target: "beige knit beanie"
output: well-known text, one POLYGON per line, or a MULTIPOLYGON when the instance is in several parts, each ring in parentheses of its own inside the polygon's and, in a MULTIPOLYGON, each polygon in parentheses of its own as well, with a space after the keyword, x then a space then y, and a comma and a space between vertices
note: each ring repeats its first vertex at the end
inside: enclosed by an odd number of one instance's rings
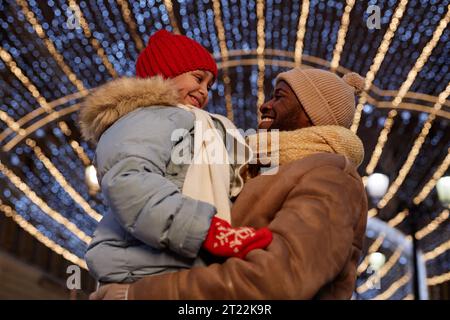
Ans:
POLYGON ((277 78, 276 82, 283 80, 287 82, 296 95, 308 115, 315 126, 322 125, 337 125, 349 128, 353 121, 355 110, 355 94, 359 94, 363 90, 364 84, 364 79, 356 73, 351 72, 345 75, 341 78, 335 74, 331 72, 319 69, 306 69, 298 67, 285 72, 280 73, 277 78))

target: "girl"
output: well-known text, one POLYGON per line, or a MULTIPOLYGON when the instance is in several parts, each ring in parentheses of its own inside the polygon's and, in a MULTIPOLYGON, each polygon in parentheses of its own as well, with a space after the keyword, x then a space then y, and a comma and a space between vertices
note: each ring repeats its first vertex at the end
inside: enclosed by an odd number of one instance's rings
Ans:
MULTIPOLYGON (((85 138, 97 142, 96 165, 103 193, 111 209, 100 222, 85 256, 91 274, 100 282, 130 283, 146 275, 170 272, 205 264, 198 254, 202 247, 215 256, 244 258, 250 250, 267 246, 273 237, 267 227, 259 230, 251 228, 230 228, 230 197, 236 196, 242 187, 242 181, 238 174, 239 168, 228 164, 200 163, 191 164, 174 161, 174 157, 192 136, 204 133, 200 128, 213 130, 213 143, 225 150, 223 140, 229 127, 236 128, 225 118, 202 111, 208 101, 208 92, 217 75, 217 67, 213 58, 205 48, 193 40, 181 35, 175 35, 163 30, 154 34, 137 60, 136 69, 137 78, 122 78, 106 84, 94 91, 86 100, 80 111, 81 128, 85 138)), ((196 160, 208 158, 203 140, 197 149, 188 148, 196 160)), ((237 140, 242 142, 242 138, 235 136, 237 140)))

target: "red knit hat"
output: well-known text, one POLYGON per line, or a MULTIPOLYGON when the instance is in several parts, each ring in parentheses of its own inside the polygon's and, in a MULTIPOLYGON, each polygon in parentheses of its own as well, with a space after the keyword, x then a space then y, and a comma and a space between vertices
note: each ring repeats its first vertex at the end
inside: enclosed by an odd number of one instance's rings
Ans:
POLYGON ((136 76, 144 78, 160 75, 166 78, 172 78, 189 71, 200 70, 210 71, 216 79, 217 75, 217 65, 211 54, 201 45, 197 42, 183 35, 176 35, 164 30, 160 30, 151 36, 148 41, 146 48, 140 54, 136 63, 136 76))

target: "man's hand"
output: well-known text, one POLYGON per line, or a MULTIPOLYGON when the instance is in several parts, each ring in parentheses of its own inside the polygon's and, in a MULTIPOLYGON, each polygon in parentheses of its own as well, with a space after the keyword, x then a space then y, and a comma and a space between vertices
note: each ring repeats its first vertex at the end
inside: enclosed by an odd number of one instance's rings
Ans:
POLYGON ((130 284, 109 284, 107 285, 102 285, 97 291, 92 293, 89 298, 91 300, 128 300, 128 291, 130 284))

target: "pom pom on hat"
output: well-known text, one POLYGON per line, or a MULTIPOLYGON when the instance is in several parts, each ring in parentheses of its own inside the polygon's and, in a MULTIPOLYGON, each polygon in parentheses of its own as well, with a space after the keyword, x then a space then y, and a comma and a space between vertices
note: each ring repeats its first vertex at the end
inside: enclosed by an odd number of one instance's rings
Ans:
POLYGON ((359 74, 352 72, 345 74, 342 78, 347 84, 354 88, 355 92, 355 94, 359 94, 363 91, 364 87, 364 78, 359 75, 359 74))

